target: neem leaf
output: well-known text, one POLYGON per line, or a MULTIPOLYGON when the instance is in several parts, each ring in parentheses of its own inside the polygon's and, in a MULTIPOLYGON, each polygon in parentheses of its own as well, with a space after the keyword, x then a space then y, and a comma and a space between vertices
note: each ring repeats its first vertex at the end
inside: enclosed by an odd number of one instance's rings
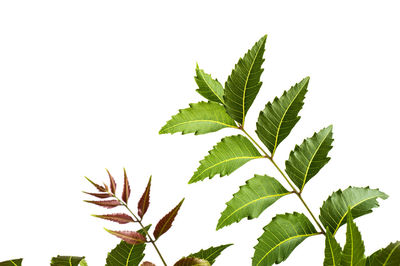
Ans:
POLYGON ((377 189, 371 189, 368 187, 364 188, 356 187, 349 187, 343 191, 339 190, 331 195, 323 204, 320 210, 320 220, 326 229, 327 226, 334 236, 341 225, 346 224, 348 211, 350 208, 353 219, 372 212, 372 209, 379 206, 376 198, 388 199, 387 195, 377 189))
POLYGON ((139 217, 143 218, 144 214, 146 213, 150 203, 150 195, 151 179, 152 177, 150 176, 147 186, 143 194, 138 203, 138 213, 139 217))
POLYGON ((400 265, 400 241, 398 241, 394 243, 390 243, 386 248, 378 250, 367 258, 367 266, 396 266, 400 265))
POLYGON ((188 256, 186 257, 192 257, 207 260, 210 264, 211 266, 214 262, 215 263, 216 258, 220 255, 223 250, 232 245, 233 244, 225 244, 227 245, 222 245, 215 247, 211 247, 205 250, 203 250, 203 249, 198 252, 191 254, 188 256))
POLYGON ((121 205, 119 201, 117 200, 112 200, 96 201, 89 201, 85 200, 85 202, 93 204, 106 208, 113 208, 121 205))
MULTIPOLYGON (((145 256, 144 252, 146 245, 145 243, 135 245, 129 244, 122 240, 110 253, 109 251, 106 261, 106 266, 117 266, 121 265, 130 266, 138 266, 144 257, 145 256)), ((145 227, 146 231, 149 231, 151 224, 145 227)), ((138 233, 145 235, 144 230, 139 230, 138 233)))
POLYGON ((365 249, 364 244, 362 240, 361 235, 356 225, 353 221, 352 215, 350 210, 348 214, 347 223, 346 242, 343 250, 341 262, 341 266, 365 266, 366 260, 364 253, 365 249))
POLYGON ((87 265, 85 259, 84 261, 84 257, 68 256, 62 256, 58 255, 57 257, 53 257, 51 261, 51 266, 76 266, 80 265, 82 266, 87 265))
POLYGON ((206 260, 198 258, 191 257, 187 257, 181 259, 174 264, 174 266, 210 266, 211 264, 206 260))
POLYGON ((129 244, 135 245, 140 244, 146 242, 146 238, 141 233, 133 231, 114 231, 106 229, 105 228, 106 231, 115 236, 122 239, 123 240, 129 244))
POLYGON ((156 266, 156 265, 150 262, 146 261, 147 262, 144 262, 140 265, 143 266, 156 266))
POLYGON ((328 228, 326 231, 325 240, 325 253, 324 266, 340 266, 341 259, 342 255, 342 250, 339 244, 331 233, 328 228))
POLYGON ((252 266, 268 266, 280 263, 288 258, 292 251, 302 242, 308 237, 321 234, 317 232, 312 224, 304 214, 297 213, 279 215, 275 216, 269 224, 264 227, 264 232, 258 240, 258 243, 255 247, 255 252, 252 261, 252 266))
POLYGON ((107 168, 106 170, 109 176, 110 182, 110 188, 112 193, 115 194, 116 190, 116 184, 115 180, 112 176, 108 170, 107 168))
POLYGON ((21 266, 23 259, 21 258, 22 259, 17 259, 11 260, 0 262, 0 266, 21 266))
POLYGON ((286 190, 276 179, 268 176, 255 175, 254 177, 246 181, 245 185, 240 187, 240 190, 234 194, 232 199, 227 204, 226 202, 227 208, 222 213, 217 226, 217 230, 223 227, 239 221, 244 218, 252 219, 257 217, 269 206, 282 197, 291 193, 286 190))
POLYGON ((107 191, 106 188, 95 183, 87 177, 85 176, 86 179, 95 187, 96 187, 96 189, 100 192, 105 192, 107 191))
POLYGON ((242 125, 244 125, 245 117, 249 109, 257 95, 262 84, 260 78, 263 71, 262 64, 264 61, 263 56, 264 54, 267 35, 265 35, 241 58, 239 60, 231 74, 228 78, 225 84, 225 91, 224 98, 226 111, 231 117, 242 125))
POLYGON ((207 99, 218 103, 224 103, 223 97, 224 93, 224 89, 223 87, 218 80, 212 78, 211 75, 207 74, 201 69, 200 69, 198 65, 196 65, 196 73, 195 80, 199 88, 196 91, 201 95, 207 99))
POLYGON ((224 137, 209 153, 204 159, 200 161, 200 165, 188 183, 192 183, 203 180, 208 177, 211 178, 218 174, 222 177, 223 176, 228 175, 252 159, 263 158, 259 152, 247 138, 241 135, 224 137))
POLYGON ((182 132, 182 134, 193 133, 196 135, 200 134, 204 134, 217 131, 221 129, 229 127, 232 128, 237 128, 235 122, 226 112, 223 106, 217 103, 213 102, 200 102, 198 103, 191 103, 189 108, 179 110, 179 113, 173 116, 163 127, 159 132, 159 134, 182 132))
POLYGON ((296 84, 292 87, 279 98, 276 97, 272 103, 268 102, 264 110, 260 112, 257 124, 257 128, 256 132, 261 141, 264 143, 271 153, 271 157, 273 157, 278 146, 290 133, 301 117, 298 114, 304 103, 303 101, 306 93, 309 81, 309 77, 306 77, 300 82, 296 84))
POLYGON ((329 126, 316 133, 310 138, 305 139, 300 146, 296 145, 295 149, 290 153, 289 158, 286 162, 286 168, 285 170, 290 178, 301 191, 302 191, 306 183, 320 171, 324 165, 328 163, 330 159, 327 155, 332 147, 331 145, 333 141, 332 134, 332 126, 329 126))
POLYGON ((134 221, 132 217, 124 213, 115 213, 115 214, 97 215, 92 215, 95 217, 111 221, 116 222, 120 224, 126 224, 134 221))
POLYGON ((112 196, 108 193, 92 193, 83 191, 83 193, 99 198, 103 198, 102 199, 111 197, 112 196))
POLYGON ((174 220, 177 215, 180 208, 183 203, 184 199, 182 199, 177 206, 173 209, 160 220, 156 226, 153 234, 155 238, 156 239, 157 239, 162 235, 168 231, 171 227, 174 220))
POLYGON ((125 168, 124 169, 124 185, 122 195, 122 200, 126 203, 128 203, 128 201, 131 191, 128 179, 125 168))

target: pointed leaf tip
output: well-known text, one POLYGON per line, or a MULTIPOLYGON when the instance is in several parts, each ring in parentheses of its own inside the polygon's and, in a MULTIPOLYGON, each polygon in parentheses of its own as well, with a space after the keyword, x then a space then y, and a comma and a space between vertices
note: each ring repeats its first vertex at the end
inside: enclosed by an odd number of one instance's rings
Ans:
POLYGON ((182 199, 177 206, 173 209, 160 220, 156 226, 154 231, 153 234, 155 238, 156 239, 157 239, 162 235, 168 231, 171 227, 174 220, 177 215, 180 208, 184 201, 184 199, 182 199))
POLYGON ((115 194, 116 190, 116 184, 115 180, 110 173, 108 169, 106 169, 107 172, 109 176, 110 181, 110 185, 111 193, 115 194))
POLYGON ((198 258, 192 257, 186 257, 181 259, 174 264, 174 266, 210 266, 211 264, 206 260, 198 258))
POLYGON ((139 232, 133 231, 114 231, 104 228, 106 231, 115 236, 123 240, 129 244, 135 245, 140 244, 146 242, 146 238, 141 234, 139 232))
POLYGON ((93 204, 106 208, 113 208, 121 205, 119 201, 117 200, 112 200, 96 201, 89 201, 85 200, 85 202, 93 204))
POLYGON ((124 186, 122 194, 122 200, 126 203, 128 203, 128 200, 130 196, 131 191, 128 179, 126 172, 126 170, 124 167, 124 186))
POLYGON ((92 215, 92 216, 103 219, 119 223, 120 224, 126 224, 134 221, 132 217, 126 214, 122 213, 115 213, 115 214, 97 215, 92 215))
POLYGON ((21 257, 20 259, 16 259, 5 261, 0 262, 0 266, 21 266, 22 264, 23 259, 21 257))
POLYGON ((111 197, 112 196, 108 193, 93 193, 82 191, 84 193, 98 198, 102 198, 102 199, 111 197))
POLYGON ((152 176, 150 176, 147 186, 143 194, 138 203, 138 214, 140 218, 143 218, 144 214, 146 213, 150 203, 150 194, 151 182, 152 176))
POLYGON ((196 253, 193 253, 186 257, 192 257, 207 260, 211 265, 215 263, 216 258, 227 248, 234 244, 225 244, 227 245, 222 245, 215 247, 211 247, 205 250, 203 250, 203 249, 196 253))
POLYGON ((85 179, 89 181, 95 188, 96 186, 96 189, 100 192, 106 192, 106 188, 95 183, 87 177, 85 175, 85 179))

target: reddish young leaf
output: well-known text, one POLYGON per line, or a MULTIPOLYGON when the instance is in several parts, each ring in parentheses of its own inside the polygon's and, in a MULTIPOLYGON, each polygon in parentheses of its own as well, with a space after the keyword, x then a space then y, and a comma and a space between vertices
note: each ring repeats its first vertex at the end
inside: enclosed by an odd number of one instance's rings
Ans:
POLYGON ((106 189, 103 187, 95 183, 87 177, 85 176, 86 179, 94 186, 98 189, 98 191, 102 192, 106 192, 106 189))
POLYGON ((103 186, 108 193, 109 189, 108 186, 104 183, 103 182, 103 186))
POLYGON ((111 197, 112 196, 108 193, 92 193, 83 191, 83 193, 99 198, 103 198, 102 199, 111 197))
POLYGON ((155 238, 156 239, 157 239, 163 234, 169 230, 172 225, 172 223, 174 220, 184 200, 183 198, 180 203, 166 215, 160 220, 156 226, 153 234, 155 238))
POLYGON ((129 183, 126 172, 125 167, 124 169, 124 186, 122 194, 122 200, 126 203, 127 203, 130 195, 130 191, 131 192, 129 183))
POLYGON ((150 176, 147 186, 141 198, 138 203, 138 214, 142 219, 149 206, 150 202, 150 195, 151 179, 152 177, 150 176))
POLYGON ((146 242, 146 238, 141 234, 137 232, 133 231, 114 231, 106 229, 104 229, 108 232, 120 238, 126 242, 126 243, 134 245, 139 244, 146 242))
POLYGON ((156 265, 150 262, 146 261, 142 263, 141 266, 156 266, 156 265))
POLYGON ((106 170, 109 176, 110 181, 110 185, 111 193, 115 194, 116 190, 116 184, 115 180, 112 176, 108 170, 107 168, 106 170))
POLYGON ((86 201, 85 199, 85 202, 95 204, 99 206, 101 206, 107 208, 113 208, 117 206, 121 205, 119 201, 117 200, 112 200, 96 201, 86 201))
POLYGON ((122 213, 114 213, 116 214, 98 215, 92 215, 92 216, 103 219, 108 220, 122 224, 126 224, 134 221, 132 217, 126 214, 122 213))
POLYGON ((176 266, 210 266, 211 264, 206 260, 193 257, 186 257, 181 259, 173 265, 176 266))

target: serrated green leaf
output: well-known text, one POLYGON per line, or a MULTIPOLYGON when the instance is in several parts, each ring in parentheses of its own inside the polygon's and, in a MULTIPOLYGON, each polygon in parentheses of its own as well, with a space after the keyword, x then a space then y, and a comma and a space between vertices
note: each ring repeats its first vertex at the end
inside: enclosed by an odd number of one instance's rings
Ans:
POLYGON ((218 174, 222 177, 223 176, 228 175, 252 159, 264 158, 247 138, 241 135, 236 135, 223 138, 209 153, 204 159, 200 161, 200 165, 188 183, 192 183, 203 180, 208 177, 211 178, 218 174))
POLYGON ((62 256, 58 255, 57 257, 53 257, 51 261, 51 266, 79 266, 77 265, 83 266, 87 265, 85 259, 84 261, 84 257, 68 256, 62 256))
POLYGON ((201 95, 207 99, 215 102, 224 104, 223 95, 224 97, 224 89, 220 82, 216 79, 213 79, 210 74, 205 73, 205 72, 196 65, 196 73, 195 80, 199 88, 196 91, 201 95))
POLYGON ((225 244, 227 245, 222 245, 215 247, 211 247, 205 250, 203 250, 203 249, 198 252, 191 254, 188 256, 186 257, 193 257, 206 260, 212 265, 214 263, 215 263, 216 258, 220 255, 223 250, 232 245, 233 244, 225 244))
POLYGON ((339 190, 331 195, 323 204, 320 210, 320 220, 326 229, 327 226, 334 236, 341 225, 346 223, 347 219, 348 209, 350 208, 353 219, 372 212, 372 208, 378 207, 377 198, 387 199, 388 197, 386 194, 376 189, 353 187, 349 187, 343 191, 339 190))
POLYGON ((189 108, 179 110, 178 114, 173 116, 171 120, 166 123, 159 132, 159 134, 182 132, 182 134, 195 133, 195 135, 208 133, 217 131, 223 128, 231 127, 232 128, 237 128, 235 122, 226 112, 223 106, 217 103, 211 102, 200 102, 198 103, 190 104, 189 108))
POLYGON ((331 233, 328 228, 326 231, 325 246, 325 253, 324 266, 340 266, 341 258, 342 254, 342 250, 339 244, 331 233))
POLYGON ((225 92, 224 99, 227 112, 231 117, 242 125, 244 125, 245 117, 249 109, 257 95, 262 84, 260 78, 263 71, 262 64, 264 61, 263 57, 267 35, 265 35, 241 58, 239 60, 231 74, 228 78, 225 84, 225 92))
POLYGON ((258 243, 255 247, 255 252, 252 261, 252 266, 268 266, 280 263, 288 258, 292 251, 302 242, 308 237, 321 234, 317 232, 312 224, 304 214, 296 213, 291 214, 276 215, 268 225, 264 227, 264 232, 258 240, 258 243))
POLYGON ((245 185, 241 186, 239 191, 233 195, 233 197, 230 201, 226 203, 227 207, 222 213, 217 226, 217 230, 223 227, 239 221, 244 218, 252 219, 257 217, 268 207, 283 196, 290 194, 275 178, 267 176, 255 175, 254 177, 246 181, 245 185))
POLYGON ((310 138, 305 139, 300 146, 296 145, 295 149, 290 153, 289 158, 286 162, 286 172, 295 185, 302 191, 306 183, 320 171, 325 164, 327 164, 330 159, 327 155, 332 147, 331 145, 333 141, 332 134, 332 126, 329 126, 316 133, 310 138))
MULTIPOLYGON (((114 249, 109 252, 106 260, 106 266, 118 266, 122 265, 129 266, 138 266, 144 257, 145 256, 144 252, 146 245, 145 243, 136 245, 129 244, 122 240, 114 249)), ((151 224, 145 227, 146 231, 150 230, 151 224)), ((145 235, 143 228, 137 232, 145 235)))
POLYGON ((367 266, 396 266, 400 265, 400 241, 398 241, 394 243, 390 243, 386 248, 382 249, 379 250, 375 252, 367 258, 367 266))
POLYGON ((23 259, 21 258, 22 259, 17 259, 11 260, 0 262, 0 266, 21 266, 23 259))
POLYGON ((341 261, 341 266, 365 266, 366 261, 364 253, 365 249, 364 244, 362 240, 361 235, 356 225, 353 221, 351 210, 348 214, 347 228, 346 237, 346 242, 343 251, 341 261))
POLYGON ((278 146, 290 133, 300 118, 298 114, 304 103, 303 101, 306 93, 309 81, 309 77, 306 77, 300 82, 296 84, 292 87, 279 98, 275 98, 273 102, 268 102, 264 110, 260 112, 257 124, 257 128, 256 132, 261 141, 264 143, 271 153, 271 157, 273 157, 278 146))

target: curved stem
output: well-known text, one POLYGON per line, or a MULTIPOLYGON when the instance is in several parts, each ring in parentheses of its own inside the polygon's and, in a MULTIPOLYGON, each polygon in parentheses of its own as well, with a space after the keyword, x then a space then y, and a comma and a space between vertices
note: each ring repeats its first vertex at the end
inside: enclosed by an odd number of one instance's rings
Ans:
POLYGON ((143 225, 140 218, 139 220, 138 218, 131 210, 126 203, 121 200, 114 194, 111 195, 120 202, 122 206, 123 206, 128 210, 135 220, 135 222, 138 222, 142 229, 145 233, 154 247, 160 258, 165 266, 167 266, 167 264, 162 255, 155 242, 157 242, 151 236, 143 225))
POLYGON ((289 180, 288 178, 275 162, 271 156, 267 154, 263 148, 246 132, 244 128, 240 128, 240 129, 256 146, 264 153, 265 157, 271 161, 271 162, 280 173, 292 189, 293 191, 298 197, 309 213, 321 231, 321 233, 325 235, 325 232, 323 228, 314 215, 304 200, 301 195, 301 191, 299 192, 293 185, 289 180))

